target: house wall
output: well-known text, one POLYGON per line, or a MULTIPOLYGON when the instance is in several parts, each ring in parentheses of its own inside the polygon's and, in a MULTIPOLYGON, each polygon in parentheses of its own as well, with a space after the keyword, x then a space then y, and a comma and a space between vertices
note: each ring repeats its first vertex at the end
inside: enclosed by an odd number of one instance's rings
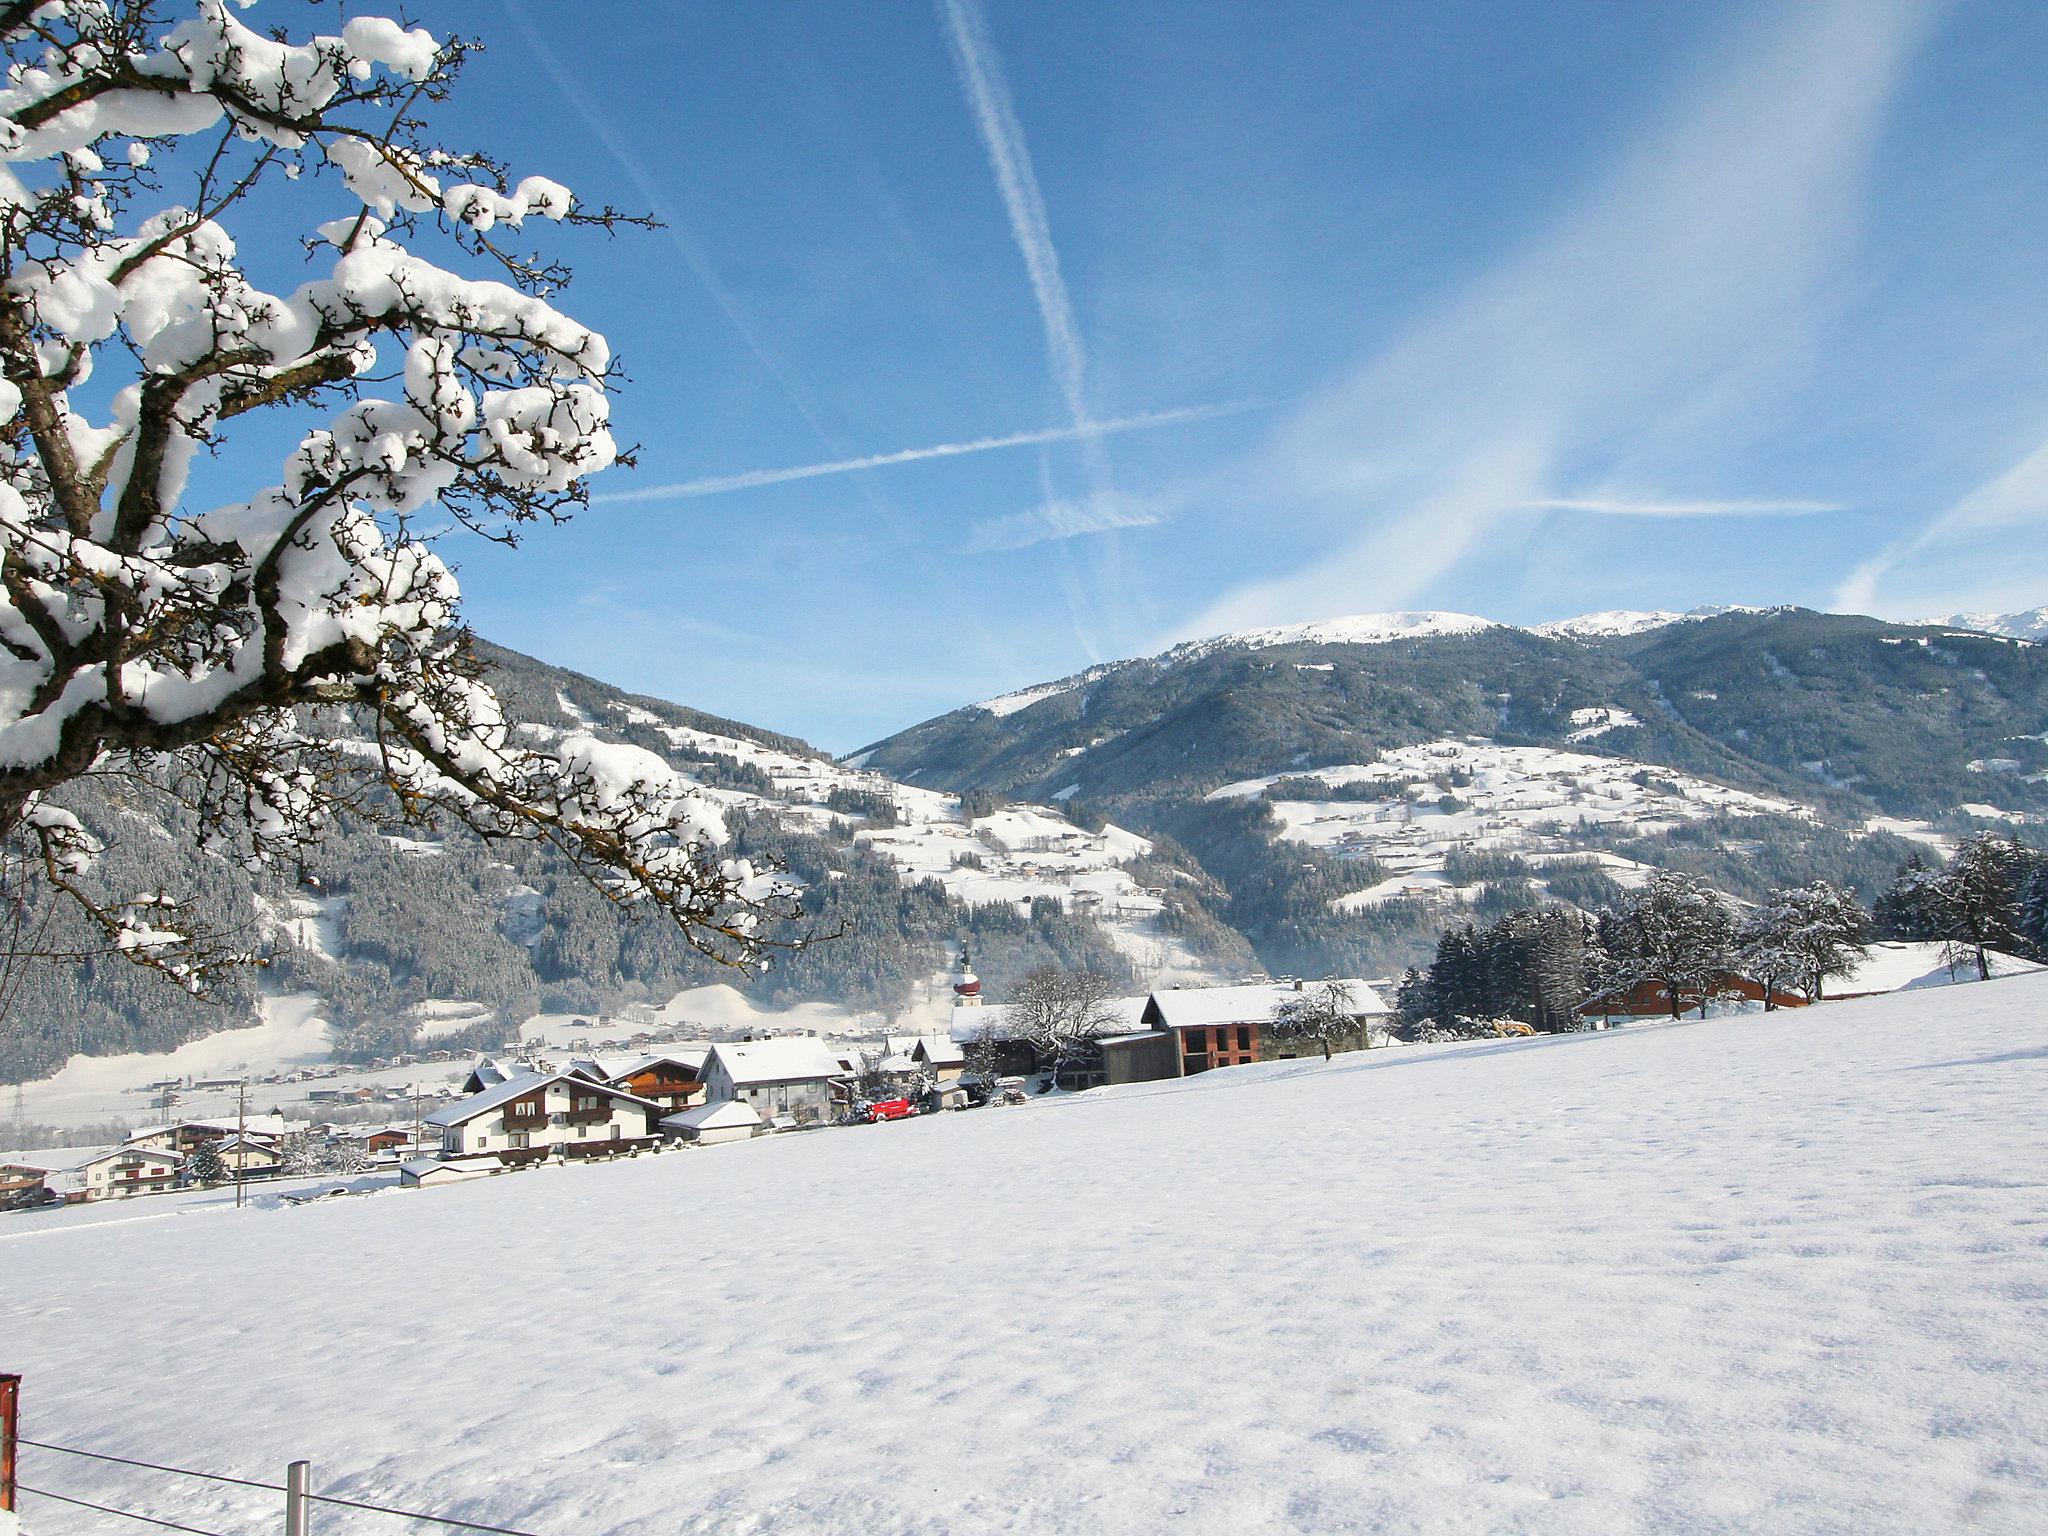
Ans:
POLYGON ((802 1122, 831 1118, 833 1111, 831 1079, 826 1077, 769 1083, 736 1084, 720 1062, 714 1056, 707 1074, 708 1101, 738 1100, 752 1105, 765 1120, 787 1113, 802 1122))
POLYGON ((517 1162, 523 1153, 538 1158, 560 1146, 566 1155, 603 1155, 617 1148, 656 1140, 647 1110, 613 1096, 576 1092, 571 1082, 558 1082, 443 1130, 443 1156, 495 1153, 517 1162), (569 1123, 573 1097, 606 1097, 612 1108, 604 1120, 569 1123), (548 1118, 536 1124, 509 1131, 505 1124, 507 1110, 538 1103, 548 1118))
POLYGON ((1103 1046, 1104 1079, 1106 1084, 1154 1081, 1179 1076, 1180 1059, 1177 1042, 1171 1032, 1161 1032, 1157 1038, 1103 1046))

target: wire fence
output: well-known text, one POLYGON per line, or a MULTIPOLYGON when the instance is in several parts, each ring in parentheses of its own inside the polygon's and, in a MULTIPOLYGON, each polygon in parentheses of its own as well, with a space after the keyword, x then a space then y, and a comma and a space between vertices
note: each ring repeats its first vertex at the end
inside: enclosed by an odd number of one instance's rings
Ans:
MULTIPOLYGON (((286 1531, 306 1530, 306 1504, 318 1504, 492 1536, 537 1536, 530 1531, 312 1492, 299 1481, 279 1483, 171 1466, 140 1459, 75 1448, 18 1436, 14 1442, 19 1446, 154 1472, 173 1477, 209 1482, 286 1495, 286 1531)), ((103 1504, 17 1481, 16 1492, 193 1536, 231 1536, 225 1533, 138 1511, 103 1504)))

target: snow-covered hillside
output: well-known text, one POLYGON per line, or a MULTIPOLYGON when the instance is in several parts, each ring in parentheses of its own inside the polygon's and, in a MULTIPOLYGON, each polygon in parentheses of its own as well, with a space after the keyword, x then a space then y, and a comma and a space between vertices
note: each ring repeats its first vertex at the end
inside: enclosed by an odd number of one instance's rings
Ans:
MULTIPOLYGON (((1571 837, 1613 827, 1641 837, 1716 814, 1811 817, 1810 808, 1630 760, 1472 739, 1435 741, 1388 751, 1375 763, 1317 768, 1307 779, 1335 789, 1385 785, 1385 798, 1281 799, 1272 803, 1284 840, 1307 844, 1345 856, 1372 857, 1394 872, 1386 882, 1341 899, 1352 908, 1398 897, 1451 896, 1458 892, 1444 876, 1445 861, 1455 852, 1529 855, 1538 866, 1548 858, 1593 858, 1626 885, 1646 871, 1612 854, 1591 855, 1571 837)), ((1224 785, 1207 797, 1212 800, 1260 795, 1289 776, 1273 775, 1224 785)), ((1610 718, 1626 711, 1589 711, 1588 737, 1631 722, 1610 718)))
MULTIPOLYGON (((271 1481, 303 1455, 320 1490, 540 1532, 1408 1531, 1414 1533, 2029 1531, 2048 1497, 2048 1389, 2039 1219, 2048 1199, 2048 1124, 2039 1113, 2046 977, 1803 1010, 1522 1043, 1411 1048, 1246 1068, 1054 1101, 346 1201, 0 1236, 0 1325, 39 1440, 271 1481), (693 1213, 673 1242, 647 1236, 676 1211, 693 1213)), ((24 1481, 213 1530, 257 1529, 275 1520, 273 1496, 26 1449, 24 1481)), ((35 1536, 98 1531, 97 1517, 30 1499, 35 1536)))

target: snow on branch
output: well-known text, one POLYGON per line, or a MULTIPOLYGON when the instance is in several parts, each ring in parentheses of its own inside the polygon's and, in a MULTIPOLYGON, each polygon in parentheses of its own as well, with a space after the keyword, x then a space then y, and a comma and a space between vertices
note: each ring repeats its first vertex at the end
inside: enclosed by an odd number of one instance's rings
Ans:
MULTIPOLYGON (((582 739, 550 752, 514 740, 470 656, 453 573, 414 525, 425 513, 504 543, 583 504, 587 479, 621 458, 608 422, 617 373, 606 341, 553 306, 568 270, 513 243, 533 224, 647 223, 583 203, 557 181, 512 175, 484 150, 438 142, 427 123, 476 45, 368 16, 298 42, 248 26, 225 0, 57 0, 0 6, 8 68, 0 95, 0 733, 0 835, 32 834, 51 880, 74 880, 86 847, 41 797, 112 762, 179 762, 210 833, 265 858, 309 836, 348 796, 338 772, 364 768, 405 811, 451 815, 485 836, 549 840, 615 901, 662 908, 709 954, 750 964, 796 907, 793 887, 725 857, 717 812, 653 755, 582 739), (287 219, 303 232, 303 281, 265 285, 232 231, 276 230, 287 219), (242 499, 201 509, 186 506, 187 479, 199 454, 252 468, 242 499), (238 448, 238 423, 260 415, 291 423, 297 446, 267 472, 238 448), (336 719, 369 723, 373 752, 344 750, 336 719)), ((179 929, 160 904, 115 919, 130 953, 166 956, 179 929)), ((194 950, 165 969, 204 978, 218 958, 194 950)))

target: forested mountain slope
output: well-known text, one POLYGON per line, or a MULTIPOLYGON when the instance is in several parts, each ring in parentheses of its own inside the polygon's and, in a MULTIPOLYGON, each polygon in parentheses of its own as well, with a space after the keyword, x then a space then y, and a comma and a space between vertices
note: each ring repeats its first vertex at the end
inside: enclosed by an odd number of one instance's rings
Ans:
MULTIPOLYGON (((160 889, 193 897, 216 925, 264 959, 209 1002, 197 1002, 115 957, 28 965, 0 1023, 0 1082, 52 1071, 70 1054, 166 1049, 188 1038, 248 1023, 261 993, 316 993, 344 1055, 388 1054, 430 1032, 439 1046, 495 1045, 517 1021, 539 1011, 595 1011, 713 981, 739 985, 765 1006, 824 999, 860 1009, 897 1009, 968 940, 978 968, 997 985, 1043 962, 1090 965, 1135 985, 1138 969, 1250 964, 1242 942, 1199 914, 1202 880, 1158 864, 1148 843, 1110 828, 1079 829, 1051 810, 965 816, 956 797, 887 784, 785 736, 621 690, 506 650, 478 646, 508 715, 530 736, 585 731, 652 749, 699 783, 722 805, 741 850, 779 858, 805 887, 806 924, 819 942, 777 952, 767 974, 751 978, 700 957, 669 924, 611 904, 547 849, 416 827, 399 834, 345 819, 302 868, 251 873, 197 848, 191 817, 162 797, 122 782, 73 788, 68 800, 112 847, 95 876, 109 892, 160 889), (1176 884, 1175 912, 1146 890, 1176 884)), ((59 918, 44 947, 91 947, 91 935, 67 930, 59 918)))
POLYGON ((1832 877, 1871 897, 1911 849, 1988 820, 2024 829, 2048 807, 2048 650, 2011 637, 1787 609, 1605 615, 1527 630, 1456 614, 1384 614, 1221 637, 1089 671, 937 717, 850 758, 913 784, 1045 798, 1174 839, 1230 892, 1221 914, 1275 968, 1308 970, 1391 967, 1455 907, 1494 909, 1545 896, 1593 905, 1652 864, 1692 869, 1741 897, 1785 881, 1832 877))

